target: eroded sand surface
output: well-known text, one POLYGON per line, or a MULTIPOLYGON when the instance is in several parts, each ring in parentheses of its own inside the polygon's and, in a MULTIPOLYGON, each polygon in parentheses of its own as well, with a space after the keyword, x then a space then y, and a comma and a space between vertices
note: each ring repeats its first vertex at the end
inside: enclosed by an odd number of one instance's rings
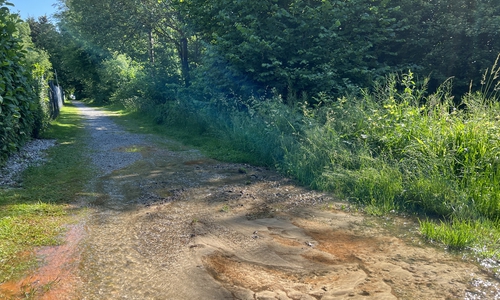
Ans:
POLYGON ((394 219, 388 220, 399 228, 396 233, 383 229, 382 219, 373 219, 341 209, 342 205, 325 195, 300 188, 290 181, 262 168, 230 164, 222 164, 208 160, 182 160, 182 154, 149 148, 143 155, 147 158, 107 177, 104 185, 109 189, 105 195, 121 193, 120 203, 130 203, 130 206, 120 207, 109 198, 99 205, 110 207, 101 211, 90 228, 82 265, 87 283, 82 293, 86 299, 103 299, 108 297, 142 299, 463 299, 472 293, 471 281, 478 276, 486 276, 475 266, 435 248, 421 245, 415 232, 418 225, 406 220, 394 219))
MULTIPOLYGON (((304 189, 292 181, 264 168, 219 162, 205 158, 199 152, 184 148, 172 142, 155 140, 151 137, 132 138, 101 114, 98 119, 89 119, 89 130, 95 127, 105 132, 108 147, 104 150, 94 149, 92 155, 109 157, 99 176, 95 179, 85 200, 92 212, 75 252, 78 259, 71 291, 61 282, 60 287, 66 291, 59 293, 57 283, 45 299, 309 299, 494 299, 498 296, 498 282, 493 276, 461 258, 421 242, 415 220, 399 218, 375 218, 351 211, 348 204, 339 202, 325 194, 304 189), (98 122, 98 126, 90 126, 91 122, 98 122), (477 282, 488 283, 474 287, 477 282)), ((84 113, 91 114, 93 110, 87 109, 84 113)))

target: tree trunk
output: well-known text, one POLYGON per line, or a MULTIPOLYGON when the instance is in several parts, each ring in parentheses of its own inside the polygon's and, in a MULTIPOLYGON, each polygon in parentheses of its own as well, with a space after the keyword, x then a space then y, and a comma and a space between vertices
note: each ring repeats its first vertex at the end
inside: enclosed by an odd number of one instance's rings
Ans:
POLYGON ((188 40, 185 36, 184 38, 181 38, 180 45, 180 50, 179 52, 181 61, 182 73, 184 78, 184 82, 186 87, 189 87, 190 83, 190 75, 188 55, 188 40))
POLYGON ((149 40, 148 38, 149 46, 149 55, 151 66, 154 66, 155 62, 154 42, 154 39, 152 31, 150 30, 148 34, 149 40))

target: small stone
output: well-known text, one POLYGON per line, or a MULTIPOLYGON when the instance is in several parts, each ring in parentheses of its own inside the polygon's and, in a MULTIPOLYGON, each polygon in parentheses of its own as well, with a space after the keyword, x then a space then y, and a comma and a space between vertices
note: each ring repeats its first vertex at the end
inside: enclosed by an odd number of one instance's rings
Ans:
POLYGON ((255 299, 260 300, 276 300, 276 293, 269 291, 264 291, 260 292, 255 295, 255 299))

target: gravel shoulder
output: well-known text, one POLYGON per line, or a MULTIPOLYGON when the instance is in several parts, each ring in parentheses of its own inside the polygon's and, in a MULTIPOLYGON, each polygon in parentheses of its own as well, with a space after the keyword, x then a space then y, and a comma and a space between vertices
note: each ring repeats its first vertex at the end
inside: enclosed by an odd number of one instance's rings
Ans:
POLYGON ((20 176, 24 170, 31 166, 37 166, 44 162, 45 158, 45 151, 56 144, 56 140, 46 139, 35 139, 28 142, 21 148, 19 152, 13 154, 0 169, 0 186, 18 188, 21 184, 20 176))

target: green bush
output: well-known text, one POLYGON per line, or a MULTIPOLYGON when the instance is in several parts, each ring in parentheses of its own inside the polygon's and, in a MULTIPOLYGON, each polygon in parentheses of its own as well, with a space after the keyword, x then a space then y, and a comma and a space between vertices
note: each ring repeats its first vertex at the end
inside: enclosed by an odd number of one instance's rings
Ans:
POLYGON ((33 135, 37 135, 43 119, 43 112, 34 90, 32 89, 29 71, 30 69, 26 62, 22 41, 17 35, 17 23, 20 22, 18 16, 11 14, 4 0, 0 0, 0 94, 0 164, 7 158, 9 154, 15 151, 27 140, 33 135))
POLYGON ((423 97, 424 91, 413 83, 412 74, 408 73, 398 77, 392 76, 372 94, 365 93, 364 97, 350 97, 331 102, 311 113, 310 123, 315 124, 300 135, 299 144, 293 151, 287 151, 284 164, 288 172, 306 183, 318 188, 336 191, 347 197, 365 204, 380 203, 387 207, 396 206, 422 210, 435 215, 447 217, 454 215, 480 215, 494 220, 500 217, 499 176, 500 138, 500 106, 495 98, 487 98, 484 92, 467 93, 459 110, 453 103, 446 83, 437 93, 423 97))

